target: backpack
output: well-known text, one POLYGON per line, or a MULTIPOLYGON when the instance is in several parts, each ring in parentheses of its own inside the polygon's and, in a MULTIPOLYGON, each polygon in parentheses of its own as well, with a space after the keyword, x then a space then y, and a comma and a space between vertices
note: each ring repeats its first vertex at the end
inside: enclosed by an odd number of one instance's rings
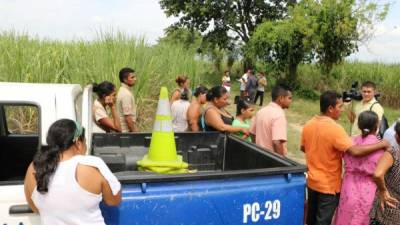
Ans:
MULTIPOLYGON (((377 136, 381 139, 383 138, 385 132, 389 127, 387 119, 384 114, 383 116, 382 114, 382 120, 381 118, 380 124, 378 130, 377 136)), ((372 109, 375 104, 379 104, 379 102, 377 101, 373 103, 370 108, 370 111, 372 111, 372 109)))

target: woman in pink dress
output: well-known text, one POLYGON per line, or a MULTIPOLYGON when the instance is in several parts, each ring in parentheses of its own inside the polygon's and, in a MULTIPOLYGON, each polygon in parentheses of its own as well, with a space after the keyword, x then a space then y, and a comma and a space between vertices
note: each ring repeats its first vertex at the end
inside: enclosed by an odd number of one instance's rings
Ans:
MULTIPOLYGON (((384 152, 384 150, 378 150, 366 156, 360 157, 351 156, 350 154, 344 153, 345 171, 340 196, 339 206, 338 206, 333 224, 336 225, 369 225, 369 217, 368 215, 371 210, 376 190, 376 185, 373 180, 372 176, 378 161, 384 152)), ((358 126, 362 133, 361 135, 355 136, 353 138, 353 142, 357 145, 365 145, 375 143, 379 141, 376 136, 376 133, 378 125, 378 117, 376 113, 372 111, 365 111, 360 114, 358 121, 358 126)))

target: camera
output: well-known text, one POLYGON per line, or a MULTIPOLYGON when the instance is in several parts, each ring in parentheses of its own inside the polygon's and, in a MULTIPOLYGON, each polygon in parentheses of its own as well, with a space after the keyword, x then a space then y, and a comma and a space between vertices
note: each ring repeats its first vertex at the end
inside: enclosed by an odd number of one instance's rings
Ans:
MULTIPOLYGON (((361 101, 363 99, 362 95, 358 88, 358 83, 357 81, 352 83, 351 88, 350 90, 346 91, 343 92, 343 101, 346 102, 351 102, 349 101, 354 100, 361 101)), ((377 93, 373 96, 376 98, 380 97, 380 95, 381 94, 377 93)))
POLYGON ((345 102, 349 102, 353 99, 359 101, 363 100, 362 99, 362 96, 358 89, 358 83, 357 81, 352 83, 351 88, 350 90, 346 91, 343 92, 343 101, 345 102))

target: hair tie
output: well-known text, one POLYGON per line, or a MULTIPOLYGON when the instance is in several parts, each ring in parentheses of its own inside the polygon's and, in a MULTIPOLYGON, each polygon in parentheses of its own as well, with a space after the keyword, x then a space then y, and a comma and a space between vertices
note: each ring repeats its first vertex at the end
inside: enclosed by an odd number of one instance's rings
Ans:
POLYGON ((82 134, 83 130, 81 124, 78 122, 74 121, 76 126, 76 128, 73 139, 73 142, 76 142, 82 134))
POLYGON ((362 130, 366 133, 369 133, 370 131, 370 129, 366 128, 365 128, 362 130))

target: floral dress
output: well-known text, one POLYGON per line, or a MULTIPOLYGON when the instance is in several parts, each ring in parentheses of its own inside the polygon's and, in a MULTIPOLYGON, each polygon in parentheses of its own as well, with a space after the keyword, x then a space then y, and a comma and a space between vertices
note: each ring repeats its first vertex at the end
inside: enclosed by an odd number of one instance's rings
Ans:
MULTIPOLYGON (((384 150, 379 150, 362 157, 356 157, 352 156, 348 153, 345 153, 343 158, 345 163, 345 172, 341 189, 339 205, 337 209, 333 224, 336 225, 369 225, 369 213, 372 207, 376 191, 376 185, 372 179, 372 175, 376 167, 378 161, 384 152, 384 150)), ((375 135, 369 135, 363 139, 360 135, 353 138, 353 142, 357 145, 364 145, 377 143, 379 141, 375 135)))

